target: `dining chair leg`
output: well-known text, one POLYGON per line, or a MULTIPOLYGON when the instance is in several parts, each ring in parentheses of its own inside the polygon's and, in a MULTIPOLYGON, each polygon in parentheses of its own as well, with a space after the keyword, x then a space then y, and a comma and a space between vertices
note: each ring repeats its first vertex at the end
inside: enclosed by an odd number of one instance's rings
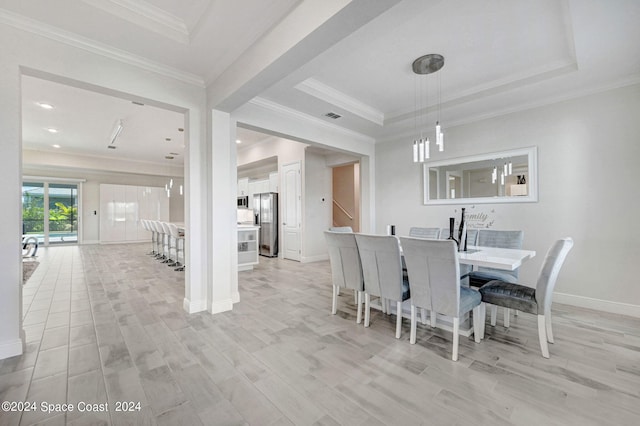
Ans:
POLYGON ((553 344, 554 342, 551 320, 551 315, 550 311, 545 313, 546 336, 548 342, 553 344))
POLYGON ((485 335, 486 321, 486 303, 482 302, 481 305, 481 313, 480 322, 481 328, 480 335, 481 339, 484 339, 485 335))
POLYGON ((370 315, 370 294, 366 293, 365 293, 365 314, 364 325, 365 327, 369 327, 370 315))
POLYGON ((481 322, 483 318, 482 313, 482 308, 481 304, 473 308, 473 321, 474 337, 474 341, 480 344, 482 335, 481 336, 482 330, 481 332, 482 327, 481 322))
POLYGON ((510 309, 505 307, 506 308, 503 308, 504 321, 504 325, 506 328, 510 327, 510 309))
POLYGON ((437 313, 433 310, 431 310, 430 313, 430 320, 431 324, 430 324, 432 328, 434 328, 436 327, 437 313))
POLYGON ((427 322, 426 317, 426 310, 425 308, 421 308, 421 321, 423 325, 426 325, 427 322))
POLYGON ((459 335, 459 318, 455 317, 454 319, 453 317, 453 347, 452 360, 457 362, 458 358, 459 335))
POLYGON ((359 294, 358 290, 354 290, 354 304, 357 304, 358 302, 358 292, 359 294))
POLYGON ((380 297, 379 299, 381 307, 381 311, 383 314, 386 313, 386 300, 384 298, 380 297))
POLYGON ((549 358, 549 352, 546 332, 545 315, 538 315, 538 328, 539 340, 542 353, 544 358, 549 358))
POLYGON ((416 340, 416 321, 417 323, 416 314, 416 306, 412 304, 411 306, 411 310, 410 331, 410 344, 415 344, 416 340))
POLYGON ((339 289, 339 287, 335 285, 333 286, 332 303, 332 315, 335 315, 337 311, 337 297, 339 289))
POLYGON ((387 316, 388 315, 391 315, 391 301, 389 299, 385 299, 386 307, 385 307, 387 316))
POLYGON ((337 290, 337 296, 341 295, 340 294, 340 288, 338 285, 337 290))
POLYGON ((491 326, 495 326, 496 325, 497 309, 497 305, 491 305, 491 326))
POLYGON ((362 320, 362 292, 356 290, 357 308, 357 321, 356 319, 357 324, 360 324, 362 320))
POLYGON ((402 316, 402 301, 398 301, 396 304, 396 314, 397 318, 396 321, 396 337, 398 340, 401 336, 402 316))

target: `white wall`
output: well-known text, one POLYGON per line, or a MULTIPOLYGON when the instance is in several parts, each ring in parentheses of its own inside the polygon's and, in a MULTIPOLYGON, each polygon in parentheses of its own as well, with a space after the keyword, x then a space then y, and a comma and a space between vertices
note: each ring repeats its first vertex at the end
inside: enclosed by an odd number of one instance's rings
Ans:
POLYGON ((332 169, 326 165, 325 156, 317 153, 307 151, 305 157, 305 184, 303 196, 303 210, 304 214, 303 227, 302 262, 310 262, 328 259, 324 233, 331 225, 332 207, 332 169))
MULTIPOLYGON (((119 173, 80 171, 72 169, 63 169, 57 170, 49 168, 43 168, 24 164, 22 173, 26 176, 34 176, 58 178, 65 178, 86 179, 82 184, 81 202, 82 208, 82 243, 97 243, 100 239, 99 233, 100 229, 100 184, 114 184, 140 186, 164 187, 167 178, 163 176, 142 175, 130 173, 119 173), (92 213, 96 211, 96 216, 92 213)), ((174 178, 174 189, 170 198, 170 222, 184 222, 184 196, 180 196, 177 188, 184 183, 182 178, 174 178)))
MULTIPOLYGON (((534 284, 546 251, 555 239, 567 236, 574 238, 575 245, 566 262, 557 284, 555 301, 640 316, 640 287, 637 283, 638 246, 640 206, 637 175, 640 157, 640 85, 636 85, 453 128, 446 128, 446 113, 444 121, 446 137, 445 152, 432 155, 433 160, 532 146, 538 146, 539 203, 467 205, 469 213, 486 213, 493 229, 523 229, 525 234, 524 247, 537 250, 537 256, 521 268, 521 282, 534 284)), ((399 235, 407 235, 410 226, 447 226, 447 217, 460 217, 460 206, 422 206, 422 166, 412 163, 411 141, 405 140, 376 145, 376 231, 382 234, 386 224, 395 224, 399 235)))

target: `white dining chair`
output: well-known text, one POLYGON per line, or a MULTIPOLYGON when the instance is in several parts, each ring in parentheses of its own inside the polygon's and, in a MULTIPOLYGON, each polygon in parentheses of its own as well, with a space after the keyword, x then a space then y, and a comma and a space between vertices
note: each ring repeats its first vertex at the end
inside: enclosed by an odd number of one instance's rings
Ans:
POLYGON ((345 288, 352 289, 356 293, 355 302, 357 306, 356 323, 360 324, 362 320, 362 298, 364 287, 361 262, 354 233, 325 231, 325 238, 327 243, 332 274, 332 282, 333 286, 332 299, 332 314, 335 315, 337 311, 337 298, 339 294, 339 288, 345 288))
POLYGON ((535 288, 519 284, 495 280, 484 285, 480 290, 483 302, 495 306, 499 306, 537 315, 539 340, 542 354, 544 358, 549 358, 549 352, 548 343, 554 343, 551 320, 551 308, 553 292, 560 270, 566 258, 574 243, 571 238, 564 238, 555 242, 546 254, 535 288))
POLYGON ((453 340, 452 361, 458 361, 459 332, 460 317, 473 309, 474 337, 475 342, 479 343, 481 339, 481 325, 482 313, 480 293, 475 289, 461 286, 459 264, 457 254, 457 246, 453 240, 434 240, 402 237, 400 239, 407 268, 411 292, 411 322, 410 343, 415 345, 417 332, 416 317, 416 308, 426 308, 433 313, 445 315, 453 319, 453 340))
MULTIPOLYGON (((483 229, 478 231, 477 246, 513 249, 522 249, 523 243, 524 232, 520 230, 501 230, 483 229)), ((491 268, 480 267, 476 270, 470 271, 467 275, 470 286, 479 287, 493 280, 499 280, 505 282, 517 283, 519 273, 519 268, 512 271, 508 271, 491 268)), ((510 319, 510 309, 504 307, 504 323, 505 327, 509 327, 510 319)), ((495 305, 491 307, 491 325, 496 326, 497 308, 495 305)))
MULTIPOLYGON (((401 338, 402 312, 402 303, 410 298, 409 283, 403 273, 399 243, 395 236, 386 236, 355 234, 361 261, 364 281, 365 305, 365 327, 369 327, 370 317, 370 297, 374 296, 396 302, 396 338, 401 338)), ((386 303, 381 299, 381 304, 386 303)))
POLYGON ((409 237, 421 238, 434 239, 438 239, 440 235, 440 229, 438 228, 411 227, 409 231, 409 237))

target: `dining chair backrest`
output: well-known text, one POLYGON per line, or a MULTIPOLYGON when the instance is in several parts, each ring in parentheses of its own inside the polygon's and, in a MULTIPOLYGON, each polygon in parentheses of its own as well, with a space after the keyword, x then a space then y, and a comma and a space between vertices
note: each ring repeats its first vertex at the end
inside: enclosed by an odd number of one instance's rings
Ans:
POLYGON ((395 301, 403 301, 403 274, 400 250, 398 239, 394 236, 384 236, 374 235, 354 234, 356 239, 361 261, 365 288, 365 292, 371 295, 376 296, 395 301))
POLYGON ((431 240, 402 237, 400 238, 410 283, 412 304, 439 313, 453 317, 459 317, 460 305, 460 272, 457 254, 457 247, 455 242, 451 240, 431 240))
MULTIPOLYGON (((478 233, 479 233, 477 229, 467 229, 467 246, 474 246, 478 245, 478 233)), ((450 228, 442 228, 440 231, 440 239, 445 240, 449 238, 450 234, 450 228)), ((458 230, 454 230, 454 237, 457 241, 458 237, 458 230)))
POLYGON ((164 230, 160 222, 161 221, 154 220, 156 221, 152 221, 153 226, 156 232, 160 234, 164 234, 164 230))
POLYGON ((411 227, 409 231, 409 237, 419 238, 434 239, 438 239, 440 235, 440 228, 429 228, 415 227, 411 227))
POLYGON ((571 238, 565 238, 556 241, 548 251, 543 262, 537 282, 536 287, 536 299, 538 307, 538 314, 542 315, 550 309, 554 287, 561 268, 566 258, 574 243, 571 238))
POLYGON ((343 288, 347 288, 360 291, 364 290, 361 262, 354 233, 324 231, 327 243, 332 274, 332 279, 333 285, 343 288))
POLYGON ((333 232, 352 233, 353 231, 353 229, 349 226, 340 226, 338 227, 333 227, 329 228, 329 231, 333 232))
MULTIPOLYGON (((478 246, 512 249, 522 249, 524 232, 522 231, 515 231, 493 230, 481 229, 478 233, 478 246)), ((518 269, 511 271, 500 271, 501 273, 511 275, 515 278, 518 278, 518 269)), ((479 267, 478 270, 483 271, 495 271, 491 268, 479 267)))

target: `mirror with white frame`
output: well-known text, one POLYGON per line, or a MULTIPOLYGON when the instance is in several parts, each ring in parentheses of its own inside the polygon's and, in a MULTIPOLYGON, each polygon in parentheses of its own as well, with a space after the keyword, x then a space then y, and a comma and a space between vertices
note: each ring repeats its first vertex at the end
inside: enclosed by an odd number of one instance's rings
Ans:
POLYGON ((425 163, 423 167, 424 189, 424 204, 455 204, 488 203, 538 202, 537 187, 537 147, 519 149, 425 163))

